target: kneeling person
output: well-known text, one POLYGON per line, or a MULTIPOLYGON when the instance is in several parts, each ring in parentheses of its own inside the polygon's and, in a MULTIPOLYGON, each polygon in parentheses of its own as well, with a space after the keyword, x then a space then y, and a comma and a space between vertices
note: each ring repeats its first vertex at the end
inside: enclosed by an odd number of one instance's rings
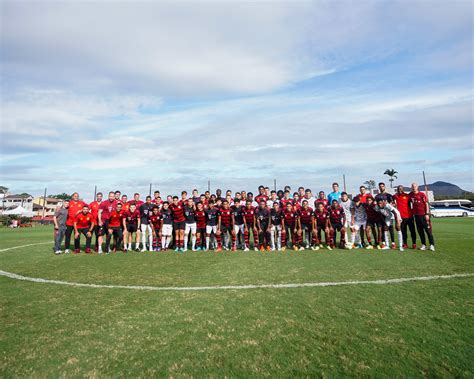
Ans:
POLYGON ((91 253, 90 245, 91 246, 92 233, 95 224, 93 215, 89 211, 89 207, 86 205, 84 205, 80 213, 75 217, 74 224, 75 238, 74 242, 75 248, 74 253, 76 254, 80 253, 80 236, 81 234, 85 235, 86 239, 86 247, 85 251, 87 255, 91 253))

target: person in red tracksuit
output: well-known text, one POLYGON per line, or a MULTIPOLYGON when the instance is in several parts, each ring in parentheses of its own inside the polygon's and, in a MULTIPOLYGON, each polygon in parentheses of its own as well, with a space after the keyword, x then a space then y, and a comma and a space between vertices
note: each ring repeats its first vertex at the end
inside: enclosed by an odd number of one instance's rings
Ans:
POLYGON ((397 192, 393 195, 393 199, 400 214, 402 219, 401 225, 401 229, 403 238, 403 247, 407 248, 408 237, 407 226, 410 231, 412 241, 412 245, 413 249, 416 249, 416 235, 414 219, 410 203, 410 198, 409 194, 405 193, 403 184, 397 187, 397 192))

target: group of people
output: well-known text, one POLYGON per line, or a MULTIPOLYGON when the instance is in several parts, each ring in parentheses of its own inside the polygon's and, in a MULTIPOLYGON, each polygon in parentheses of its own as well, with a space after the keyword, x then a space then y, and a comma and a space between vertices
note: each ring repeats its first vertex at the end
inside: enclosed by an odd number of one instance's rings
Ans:
POLYGON ((97 193, 95 200, 89 204, 81 200, 77 192, 56 211, 54 216, 55 234, 54 254, 62 254, 61 246, 64 237, 64 253, 70 253, 71 236, 74 236, 74 253, 80 253, 82 235, 86 236, 85 253, 90 254, 92 250, 92 241, 95 236, 95 251, 101 254, 119 251, 165 251, 171 248, 178 252, 208 250, 241 250, 269 251, 291 249, 298 250, 327 248, 331 250, 337 246, 342 249, 363 248, 394 249, 398 247, 401 252, 408 247, 408 229, 411 236, 412 248, 416 250, 417 230, 421 241, 421 250, 435 250, 430 218, 429 204, 425 193, 420 191, 416 183, 412 184, 410 193, 406 193, 403 186, 398 186, 394 195, 387 192, 384 183, 379 183, 379 193, 374 197, 364 186, 360 186, 360 192, 350 200, 348 193, 340 191, 338 183, 333 183, 332 192, 327 195, 321 190, 315 198, 310 190, 300 186, 297 192, 291 193, 291 188, 287 186, 284 190, 275 191, 263 186, 258 187, 258 195, 244 191, 233 193, 229 189, 224 195, 219 188, 214 195, 207 191, 201 195, 195 188, 190 198, 185 190, 180 197, 169 195, 163 200, 159 191, 155 191, 153 197, 147 196, 143 202, 137 192, 130 200, 119 191, 110 191, 106 200, 101 193, 97 193))

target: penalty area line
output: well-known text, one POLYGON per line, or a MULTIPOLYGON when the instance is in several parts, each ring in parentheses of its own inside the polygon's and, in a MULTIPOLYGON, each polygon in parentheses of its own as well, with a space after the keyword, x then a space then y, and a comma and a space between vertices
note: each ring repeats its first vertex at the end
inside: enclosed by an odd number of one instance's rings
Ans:
POLYGON ((142 290, 153 291, 196 291, 219 290, 236 290, 259 289, 277 289, 311 287, 324 287, 339 286, 362 285, 372 285, 395 284, 419 281, 428 281, 444 279, 462 278, 474 276, 474 273, 465 273, 446 275, 438 275, 404 278, 369 280, 358 280, 335 282, 294 283, 271 284, 241 285, 205 286, 183 287, 164 287, 150 286, 128 285, 112 285, 100 284, 80 283, 22 276, 17 274, 0 270, 0 276, 18 280, 46 284, 52 284, 77 287, 117 289, 142 290))

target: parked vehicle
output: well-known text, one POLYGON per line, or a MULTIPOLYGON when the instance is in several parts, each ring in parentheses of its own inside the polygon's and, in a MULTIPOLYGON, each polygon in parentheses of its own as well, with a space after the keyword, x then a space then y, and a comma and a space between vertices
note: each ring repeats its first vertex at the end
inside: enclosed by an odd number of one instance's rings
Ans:
POLYGON ((433 217, 474 217, 474 206, 470 200, 462 199, 450 199, 448 200, 444 200, 434 201, 430 203, 431 209, 431 213, 433 217))

